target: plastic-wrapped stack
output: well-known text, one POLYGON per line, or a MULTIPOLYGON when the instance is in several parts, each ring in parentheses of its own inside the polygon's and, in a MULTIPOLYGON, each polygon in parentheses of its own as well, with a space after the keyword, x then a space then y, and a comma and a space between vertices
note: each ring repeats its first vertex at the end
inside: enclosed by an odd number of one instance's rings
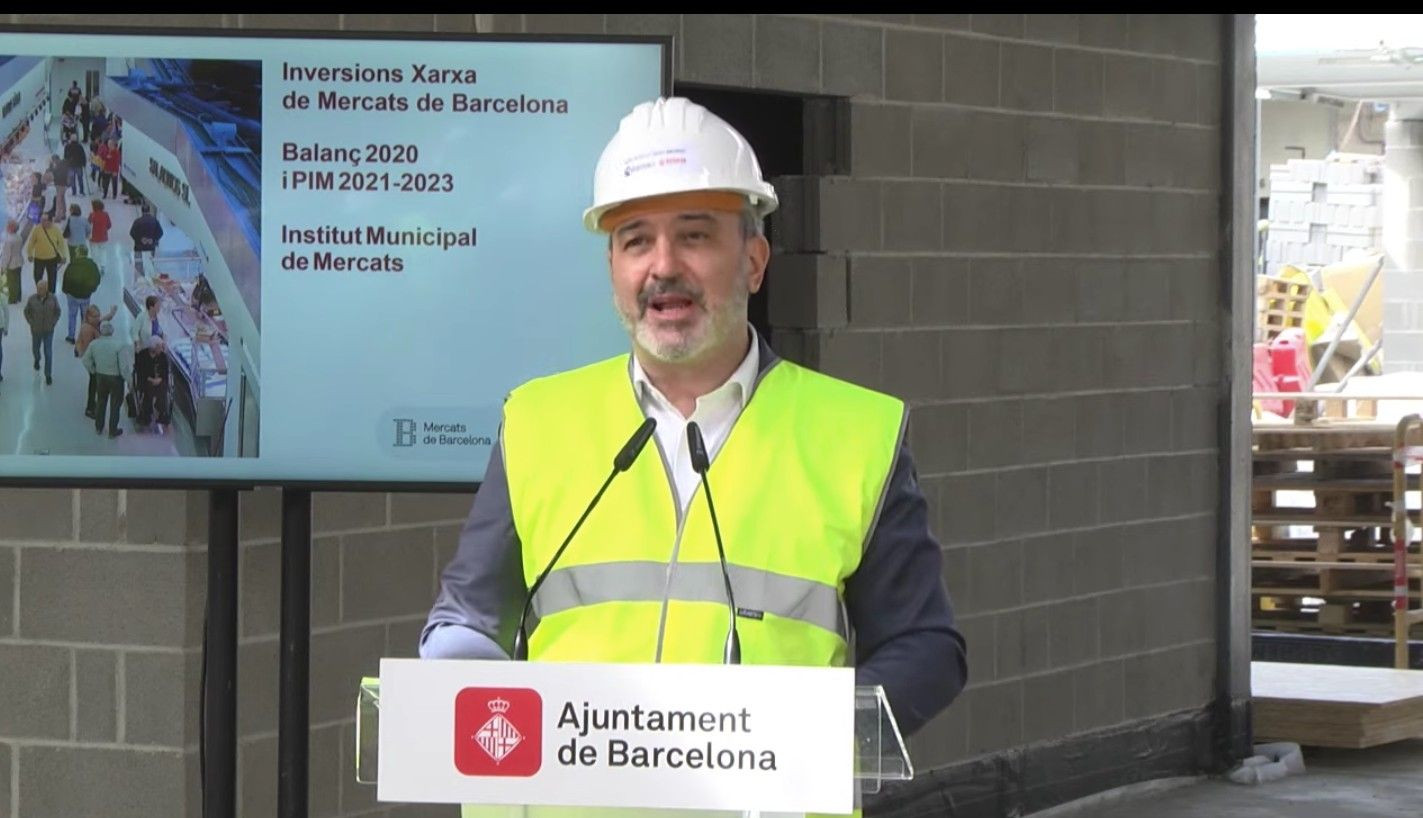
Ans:
POLYGON ((1364 157, 1358 155, 1320 160, 1293 159, 1282 165, 1270 165, 1268 231, 1265 236, 1265 274, 1278 275, 1284 265, 1324 265, 1343 260, 1348 251, 1378 249, 1382 244, 1382 157, 1364 157))

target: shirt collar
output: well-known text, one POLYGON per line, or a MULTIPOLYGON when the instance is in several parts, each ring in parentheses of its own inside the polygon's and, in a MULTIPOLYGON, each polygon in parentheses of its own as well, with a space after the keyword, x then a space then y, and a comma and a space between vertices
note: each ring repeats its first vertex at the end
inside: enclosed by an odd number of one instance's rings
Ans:
MULTIPOLYGON (((750 342, 747 354, 728 380, 711 391, 715 392, 729 384, 736 384, 739 392, 738 401, 739 407, 743 409, 750 398, 759 374, 761 362, 759 336, 754 327, 748 324, 747 328, 750 336, 750 342)), ((653 394, 665 402, 666 398, 649 380, 636 355, 631 354, 631 378, 640 401, 644 399, 653 394)))

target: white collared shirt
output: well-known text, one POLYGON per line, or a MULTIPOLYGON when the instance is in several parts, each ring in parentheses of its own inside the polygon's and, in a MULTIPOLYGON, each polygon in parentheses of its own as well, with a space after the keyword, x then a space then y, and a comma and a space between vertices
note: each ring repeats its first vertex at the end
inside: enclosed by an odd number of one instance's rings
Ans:
MULTIPOLYGON (((686 432, 687 423, 695 421, 700 427, 709 458, 713 461, 751 395, 760 366, 758 337, 754 329, 748 328, 750 336, 749 352, 726 382, 709 393, 698 398, 691 416, 686 418, 650 381, 634 354, 631 375, 640 406, 645 415, 656 420, 656 439, 672 472, 680 511, 684 512, 699 486, 699 478, 692 466, 686 432)), ((715 474, 714 467, 708 474, 715 474)))

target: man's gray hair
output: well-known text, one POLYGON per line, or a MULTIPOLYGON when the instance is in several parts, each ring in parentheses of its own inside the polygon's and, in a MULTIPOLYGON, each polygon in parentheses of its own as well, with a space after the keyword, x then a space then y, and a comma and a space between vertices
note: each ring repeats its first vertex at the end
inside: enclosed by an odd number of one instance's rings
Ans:
POLYGON ((105 321, 99 325, 99 333, 103 336, 111 336, 114 332, 113 322, 105 321))
POLYGON ((741 229, 744 240, 764 236, 764 220, 748 202, 741 211, 741 229))

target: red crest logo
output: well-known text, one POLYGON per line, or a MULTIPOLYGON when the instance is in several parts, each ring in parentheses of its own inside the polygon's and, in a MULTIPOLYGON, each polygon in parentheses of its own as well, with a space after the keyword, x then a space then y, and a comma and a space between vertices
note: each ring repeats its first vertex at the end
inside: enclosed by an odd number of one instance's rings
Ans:
POLYGON ((536 775, 542 764, 542 699, 535 690, 524 688, 471 688, 461 690, 455 701, 455 736, 454 759, 456 767, 463 775, 525 777, 536 775))

